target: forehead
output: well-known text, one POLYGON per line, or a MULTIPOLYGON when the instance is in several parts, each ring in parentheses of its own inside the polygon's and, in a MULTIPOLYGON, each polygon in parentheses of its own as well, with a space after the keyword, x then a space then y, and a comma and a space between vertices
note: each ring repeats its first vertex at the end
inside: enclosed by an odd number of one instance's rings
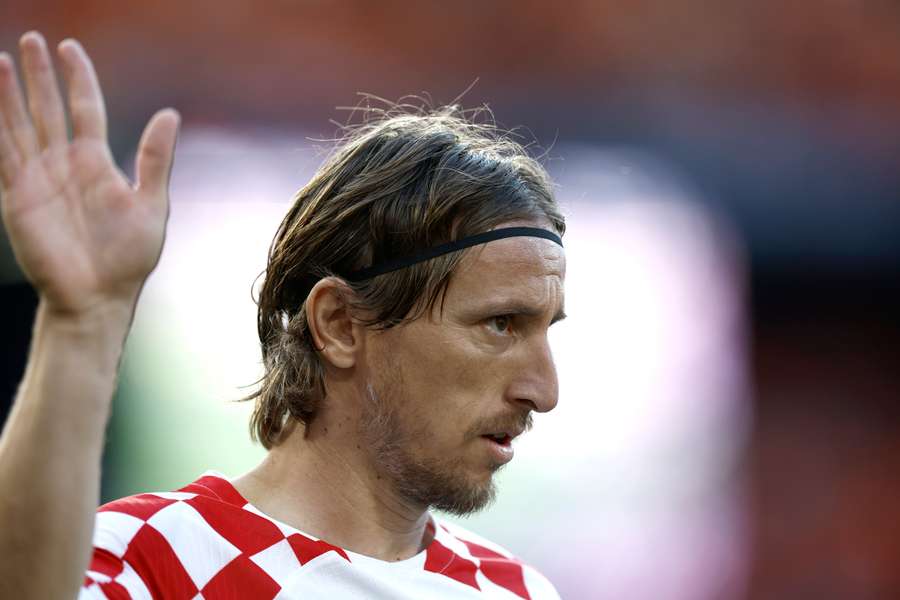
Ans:
POLYGON ((488 296, 509 296, 524 300, 532 299, 536 302, 545 302, 561 292, 565 276, 565 255, 562 247, 552 241, 535 237, 514 237, 494 241, 474 248, 461 262, 447 291, 449 296, 465 295, 472 299, 488 296))

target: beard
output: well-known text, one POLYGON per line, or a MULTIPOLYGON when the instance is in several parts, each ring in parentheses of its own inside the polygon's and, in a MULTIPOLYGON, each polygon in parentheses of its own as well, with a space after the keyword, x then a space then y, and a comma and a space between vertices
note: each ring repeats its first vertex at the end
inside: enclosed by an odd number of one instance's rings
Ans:
POLYGON ((415 454, 416 442, 433 438, 424 423, 418 427, 406 425, 397 411, 398 402, 402 393, 402 377, 397 369, 393 371, 392 381, 384 382, 379 392, 371 384, 367 386, 368 402, 364 403, 359 428, 359 432, 375 462, 375 467, 381 475, 389 479, 395 491, 407 501, 459 516, 469 515, 490 505, 496 497, 496 487, 492 477, 484 481, 473 481, 466 473, 464 464, 454 456, 425 456, 415 454))

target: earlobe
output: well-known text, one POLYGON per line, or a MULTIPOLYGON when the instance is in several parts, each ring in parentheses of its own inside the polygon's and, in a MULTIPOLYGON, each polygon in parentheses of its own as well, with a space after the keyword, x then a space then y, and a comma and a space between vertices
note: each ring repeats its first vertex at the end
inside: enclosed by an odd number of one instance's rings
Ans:
POLYGON ((343 282, 333 277, 329 277, 321 280, 314 285, 307 298, 305 305, 310 332, 315 350, 331 365, 338 368, 349 368, 355 366, 360 340, 355 331, 355 325, 345 298, 350 291, 343 282))

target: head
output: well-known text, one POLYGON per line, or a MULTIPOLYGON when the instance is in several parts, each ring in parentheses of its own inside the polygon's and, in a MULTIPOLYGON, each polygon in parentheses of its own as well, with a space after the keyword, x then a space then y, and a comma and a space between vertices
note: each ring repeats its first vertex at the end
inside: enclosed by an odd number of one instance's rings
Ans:
POLYGON ((408 500, 462 514, 476 510, 493 498, 492 475, 503 463, 485 434, 518 433, 530 426, 531 412, 552 410, 557 398, 556 376, 546 339, 547 328, 562 315, 563 250, 551 240, 528 237, 507 238, 444 255, 362 281, 349 281, 345 274, 394 258, 411 256, 442 243, 507 226, 526 225, 564 234, 564 224, 545 171, 522 147, 490 126, 471 123, 452 107, 424 114, 386 115, 353 130, 308 184, 299 191, 272 244, 259 300, 258 324, 266 372, 255 398, 251 432, 268 449, 299 428, 307 432, 338 401, 356 417, 353 433, 374 470, 408 500))

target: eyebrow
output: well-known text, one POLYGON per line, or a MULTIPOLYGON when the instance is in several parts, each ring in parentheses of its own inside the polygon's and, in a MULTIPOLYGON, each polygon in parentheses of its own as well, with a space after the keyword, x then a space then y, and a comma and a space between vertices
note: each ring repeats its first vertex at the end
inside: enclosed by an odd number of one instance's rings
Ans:
MULTIPOLYGON (((484 312, 522 315, 528 317, 538 317, 545 313, 544 311, 537 309, 533 306, 516 300, 510 301, 501 301, 489 304, 479 309, 479 312, 484 312)), ((563 320, 567 317, 563 307, 560 307, 551 320, 551 325, 563 320)))

